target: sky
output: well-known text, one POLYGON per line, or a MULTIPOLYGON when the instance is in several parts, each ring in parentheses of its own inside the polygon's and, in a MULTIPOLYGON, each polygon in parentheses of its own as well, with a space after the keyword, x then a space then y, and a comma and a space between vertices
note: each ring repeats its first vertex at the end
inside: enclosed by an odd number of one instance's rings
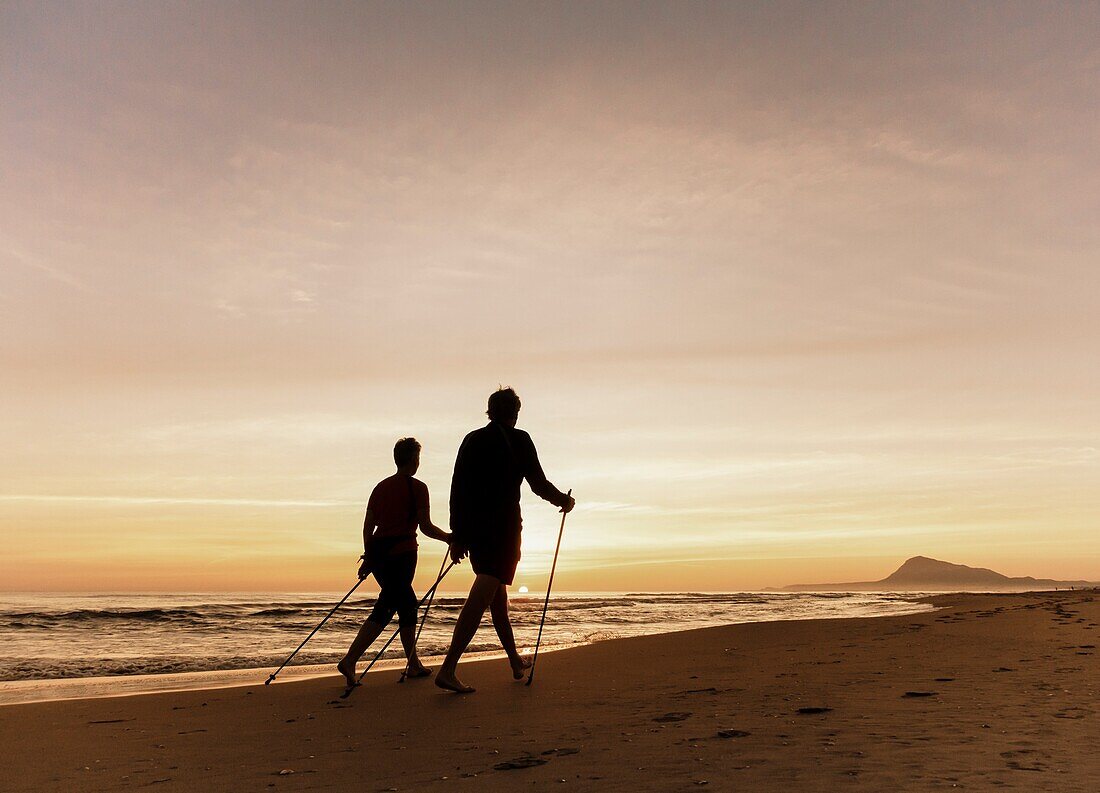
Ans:
MULTIPOLYGON (((1100 218, 1100 8, 1096 4, 970 3, 29 3, 6 0, 0 10, 0 588, 13 590, 343 590, 355 573, 364 503, 374 483, 392 472, 392 443, 406 434, 420 438, 435 522, 446 527, 449 477, 461 437, 484 422, 485 399, 500 383, 515 387, 549 479, 579 502, 567 522, 555 586, 576 590, 738 590, 818 581, 877 580, 917 553, 1020 575, 1100 580, 1100 218)), ((525 491, 524 558, 515 584, 543 589, 559 523, 554 508, 525 491)), ((434 573, 443 545, 422 539, 420 585, 434 573)), ((466 568, 449 585, 469 585, 466 568)))

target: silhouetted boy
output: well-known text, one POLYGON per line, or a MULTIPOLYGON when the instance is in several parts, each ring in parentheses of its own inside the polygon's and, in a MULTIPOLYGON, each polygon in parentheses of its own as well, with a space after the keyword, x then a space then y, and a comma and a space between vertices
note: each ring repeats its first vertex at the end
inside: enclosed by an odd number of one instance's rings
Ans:
POLYGON ((364 552, 359 574, 361 579, 372 573, 381 587, 373 611, 362 626, 344 658, 336 665, 350 687, 356 684, 355 666, 365 651, 385 628, 396 611, 398 616, 400 637, 408 662, 408 677, 425 677, 431 673, 418 659, 415 645, 418 599, 412 587, 417 561, 417 526, 427 536, 447 543, 452 535, 431 524, 428 489, 424 483, 414 478, 419 466, 421 445, 413 438, 403 438, 396 443, 393 453, 398 472, 379 483, 372 492, 367 505, 363 530, 364 552))

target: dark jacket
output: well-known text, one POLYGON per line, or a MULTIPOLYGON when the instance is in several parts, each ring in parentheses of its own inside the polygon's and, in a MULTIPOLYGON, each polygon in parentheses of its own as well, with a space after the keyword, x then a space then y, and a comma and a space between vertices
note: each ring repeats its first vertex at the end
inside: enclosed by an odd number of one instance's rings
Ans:
POLYGON ((522 522, 519 503, 521 483, 525 478, 535 494, 558 507, 564 506, 568 498, 546 479, 530 436, 524 431, 507 427, 496 422, 491 422, 484 427, 469 433, 462 442, 456 460, 450 495, 450 527, 457 542, 465 546, 497 541, 521 529, 522 522))

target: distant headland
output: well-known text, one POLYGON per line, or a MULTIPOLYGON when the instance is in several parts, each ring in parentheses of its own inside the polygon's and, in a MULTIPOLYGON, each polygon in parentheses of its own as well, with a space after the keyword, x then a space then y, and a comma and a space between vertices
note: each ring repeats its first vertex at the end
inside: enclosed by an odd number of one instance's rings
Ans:
POLYGON ((880 581, 841 583, 799 584, 782 587, 782 591, 1021 591, 1100 587, 1100 582, 1055 580, 1030 577, 1010 577, 986 568, 977 568, 938 560, 922 556, 916 556, 907 560, 893 573, 880 581))

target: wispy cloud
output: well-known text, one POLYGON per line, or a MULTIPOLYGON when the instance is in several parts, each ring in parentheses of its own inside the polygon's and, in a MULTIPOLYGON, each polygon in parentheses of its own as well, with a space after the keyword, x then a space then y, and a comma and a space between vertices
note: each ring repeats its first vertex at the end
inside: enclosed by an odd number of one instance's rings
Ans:
POLYGON ((37 494, 0 494, 0 502, 22 502, 46 504, 82 503, 86 504, 114 506, 156 506, 160 505, 183 506, 252 507, 278 508, 283 507, 328 509, 328 508, 361 507, 362 503, 358 501, 225 498, 204 498, 153 496, 104 496, 37 494))
POLYGON ((24 250, 15 248, 11 243, 0 238, 0 244, 3 248, 3 256, 9 261, 43 275, 53 281, 61 283, 78 290, 89 293, 93 291, 89 285, 65 269, 55 266, 24 250))

